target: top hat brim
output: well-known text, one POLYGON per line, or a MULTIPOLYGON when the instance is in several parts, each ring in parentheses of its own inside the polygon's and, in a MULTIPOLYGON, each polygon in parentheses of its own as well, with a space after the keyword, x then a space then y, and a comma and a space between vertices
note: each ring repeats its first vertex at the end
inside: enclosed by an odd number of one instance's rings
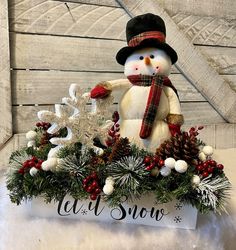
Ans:
POLYGON ((145 39, 147 40, 143 40, 138 46, 132 47, 126 46, 119 50, 116 56, 116 59, 119 64, 124 65, 128 56, 129 56, 136 50, 148 47, 152 47, 161 49, 166 52, 170 58, 173 65, 178 59, 178 57, 176 51, 170 46, 166 43, 162 43, 160 42, 156 39, 145 39))

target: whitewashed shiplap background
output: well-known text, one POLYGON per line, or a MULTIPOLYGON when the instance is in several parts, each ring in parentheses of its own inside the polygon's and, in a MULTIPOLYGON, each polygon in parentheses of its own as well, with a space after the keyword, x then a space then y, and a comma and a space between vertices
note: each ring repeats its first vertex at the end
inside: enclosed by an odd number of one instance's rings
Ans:
POLYGON ((86 91, 100 81, 123 78, 123 67, 116 63, 115 56, 118 50, 126 45, 125 36, 125 27, 130 16, 150 12, 159 14, 165 19, 167 27, 167 40, 177 51, 179 55, 179 63, 174 67, 170 78, 178 90, 186 123, 186 128, 192 125, 207 125, 201 136, 208 143, 218 148, 227 148, 236 147, 236 111, 235 107, 236 99, 236 39, 235 16, 236 8, 234 0, 226 0, 223 5, 221 0, 207 1, 150 0, 146 1, 86 0, 1 0, 0 4, 1 16, 0 36, 4 38, 0 43, 1 61, 0 74, 1 78, 0 109, 2 115, 0 137, 0 157, 3 165, 6 164, 10 151, 14 150, 24 143, 24 133, 34 125, 37 119, 36 112, 42 109, 53 109, 55 103, 59 103, 62 97, 68 95, 68 88, 71 83, 78 83, 86 91), (11 68, 11 79, 9 80, 9 68, 11 68), (10 59, 9 61, 8 46, 10 47, 10 59), (9 19, 9 29, 7 22, 9 19))

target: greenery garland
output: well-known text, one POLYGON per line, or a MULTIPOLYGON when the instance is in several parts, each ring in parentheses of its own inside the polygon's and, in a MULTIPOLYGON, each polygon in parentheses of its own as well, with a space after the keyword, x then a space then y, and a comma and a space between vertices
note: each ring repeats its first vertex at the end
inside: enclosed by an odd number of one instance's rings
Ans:
MULTIPOLYGON (((12 202, 18 205, 23 201, 32 199, 39 196, 44 197, 46 202, 59 201, 67 194, 78 200, 91 198, 96 199, 97 195, 101 194, 104 200, 111 206, 116 206, 122 201, 122 197, 126 196, 128 200, 139 199, 148 193, 153 193, 159 203, 163 203, 168 202, 175 198, 185 203, 191 204, 203 213, 210 211, 220 212, 225 210, 226 199, 229 198, 229 192, 231 185, 224 173, 222 164, 217 164, 211 157, 211 153, 205 155, 207 159, 200 159, 199 154, 204 144, 197 137, 199 129, 191 128, 189 132, 182 132, 166 141, 158 148, 155 154, 149 152, 134 145, 130 144, 127 138, 121 138, 117 137, 113 144, 105 148, 102 154, 98 155, 90 148, 78 142, 72 145, 63 147, 57 154, 59 161, 56 169, 47 171, 42 170, 42 164, 47 159, 49 151, 54 147, 48 139, 50 137, 46 130, 51 124, 44 124, 44 127, 38 124, 34 131, 36 134, 35 145, 23 148, 20 150, 12 153, 9 163, 9 170, 7 174, 7 187, 10 192, 10 197, 12 202), (170 163, 172 161, 177 160, 188 165, 187 169, 181 168, 173 167, 170 163), (106 185, 110 187, 110 191, 102 193, 106 185), (191 152, 194 152, 194 156, 190 158, 191 152)), ((66 135, 64 129, 60 129, 55 136, 61 137, 66 135)))

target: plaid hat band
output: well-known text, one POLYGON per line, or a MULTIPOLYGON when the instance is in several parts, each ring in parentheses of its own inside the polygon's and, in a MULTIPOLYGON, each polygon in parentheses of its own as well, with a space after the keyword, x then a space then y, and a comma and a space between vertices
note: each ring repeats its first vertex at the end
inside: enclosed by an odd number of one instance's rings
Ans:
POLYGON ((135 36, 128 42, 128 46, 131 47, 135 47, 139 45, 143 40, 150 39, 157 39, 159 42, 164 43, 165 41, 165 37, 164 33, 163 33, 159 31, 146 31, 148 32, 144 32, 139 34, 135 36))

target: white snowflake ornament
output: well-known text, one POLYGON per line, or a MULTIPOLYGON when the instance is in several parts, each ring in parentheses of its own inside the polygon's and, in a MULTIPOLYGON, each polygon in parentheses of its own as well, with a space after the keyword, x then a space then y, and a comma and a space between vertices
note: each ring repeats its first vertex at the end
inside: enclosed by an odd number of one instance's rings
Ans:
POLYGON ((71 84, 69 91, 70 98, 63 97, 62 102, 66 105, 55 104, 55 112, 47 111, 43 110, 38 112, 38 116, 41 121, 48 122, 52 124, 50 128, 46 131, 51 134, 58 132, 62 128, 67 128, 67 136, 62 138, 56 137, 50 139, 50 142, 55 145, 57 145, 57 147, 53 149, 53 153, 49 152, 49 154, 53 154, 57 153, 60 148, 67 145, 71 145, 77 142, 81 142, 85 146, 89 147, 94 148, 97 154, 102 154, 103 150, 98 148, 93 145, 94 138, 98 137, 103 143, 107 138, 107 134, 113 123, 112 121, 106 121, 106 115, 108 115, 108 111, 113 102, 114 97, 110 97, 104 102, 92 100, 93 105, 89 113, 87 104, 90 99, 90 94, 83 94, 81 90, 77 84, 71 84))

